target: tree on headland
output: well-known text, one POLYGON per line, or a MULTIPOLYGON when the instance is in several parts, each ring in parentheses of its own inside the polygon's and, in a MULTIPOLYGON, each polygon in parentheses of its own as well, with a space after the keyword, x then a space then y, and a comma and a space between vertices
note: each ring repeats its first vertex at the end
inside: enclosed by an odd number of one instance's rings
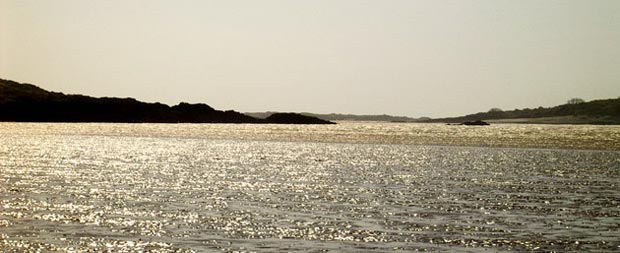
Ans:
POLYGON ((486 113, 491 119, 500 118, 504 117, 504 111, 502 109, 498 108, 492 108, 486 113))
POLYGON ((567 102, 567 104, 578 104, 585 103, 585 100, 584 100, 580 98, 571 98, 573 99, 569 99, 567 102))

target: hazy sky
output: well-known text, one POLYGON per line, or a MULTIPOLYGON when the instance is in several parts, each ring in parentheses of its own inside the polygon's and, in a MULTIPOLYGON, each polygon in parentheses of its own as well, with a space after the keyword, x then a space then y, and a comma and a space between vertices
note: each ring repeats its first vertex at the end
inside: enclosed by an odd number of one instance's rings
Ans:
POLYGON ((36 84, 48 90, 97 96, 134 97, 144 101, 175 104, 181 101, 206 103, 218 109, 232 109, 240 111, 304 111, 441 117, 484 111, 494 107, 508 109, 556 105, 574 97, 587 99, 620 97, 620 0, 537 0, 482 0, 426 1, 404 0, 281 0, 162 1, 110 0, 91 1, 81 0, 0 0, 0 78, 36 84))

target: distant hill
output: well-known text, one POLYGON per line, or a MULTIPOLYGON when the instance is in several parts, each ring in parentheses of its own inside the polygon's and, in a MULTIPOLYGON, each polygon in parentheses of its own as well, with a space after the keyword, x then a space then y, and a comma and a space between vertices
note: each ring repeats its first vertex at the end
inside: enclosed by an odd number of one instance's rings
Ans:
POLYGON ((548 108, 540 107, 533 109, 528 108, 524 109, 517 109, 508 111, 504 111, 497 109, 492 109, 487 112, 481 112, 458 117, 441 118, 428 120, 423 122, 433 122, 456 123, 481 120, 498 123, 531 123, 554 124, 620 124, 620 98, 612 99, 595 100, 587 102, 579 99, 571 99, 568 103, 548 108))
MULTIPOLYGON (((417 122, 430 119, 431 118, 413 118, 401 116, 381 115, 365 115, 343 114, 338 114, 334 113, 328 114, 319 114, 304 112, 298 114, 319 118, 324 120, 333 121, 373 121, 396 122, 417 122)), ((248 112, 244 114, 259 118, 266 118, 273 114, 275 114, 278 112, 248 112)))
POLYGON ((205 104, 197 104, 181 103, 172 107, 159 103, 147 103, 138 101, 132 98, 97 98, 81 95, 66 95, 62 93, 47 91, 31 84, 26 84, 0 79, 0 121, 29 122, 116 122, 139 123, 147 122, 154 123, 266 123, 289 124, 332 124, 334 123, 316 118, 300 115, 280 114, 264 119, 255 118, 232 110, 226 111, 217 110, 205 104))

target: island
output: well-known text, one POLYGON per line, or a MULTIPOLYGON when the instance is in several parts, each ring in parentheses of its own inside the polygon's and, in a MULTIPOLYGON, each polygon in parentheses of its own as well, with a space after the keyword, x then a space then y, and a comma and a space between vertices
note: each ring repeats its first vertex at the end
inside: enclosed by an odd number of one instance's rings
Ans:
MULTIPOLYGON (((382 122, 405 123, 412 123, 419 122, 432 119, 431 118, 425 117, 414 118, 403 116, 394 116, 385 114, 379 115, 366 115, 344 114, 335 113, 323 114, 314 113, 306 112, 300 112, 299 114, 312 117, 319 118, 324 120, 333 121, 353 121, 376 122, 382 122)), ((270 116, 280 112, 245 112, 244 114, 258 118, 266 118, 270 116)))
POLYGON ((490 124, 484 121, 478 120, 474 121, 468 121, 460 123, 459 125, 472 126, 486 126, 490 125, 490 124))
POLYGON ((314 117, 293 113, 277 113, 263 119, 250 116, 231 110, 223 111, 217 110, 206 104, 199 104, 181 103, 172 107, 161 103, 148 103, 139 101, 133 98, 114 98, 108 97, 98 98, 82 95, 69 95, 57 92, 48 91, 31 84, 21 83, 9 80, 0 79, 0 121, 17 122, 99 122, 122 123, 241 123, 264 124, 336 124, 332 122, 314 117))

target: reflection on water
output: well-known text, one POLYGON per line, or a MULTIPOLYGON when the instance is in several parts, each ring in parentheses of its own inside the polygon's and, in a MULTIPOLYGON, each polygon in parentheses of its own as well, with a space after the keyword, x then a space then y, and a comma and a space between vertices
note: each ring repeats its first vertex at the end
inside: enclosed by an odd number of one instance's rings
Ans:
POLYGON ((620 251, 620 151, 620 129, 616 127, 503 125, 486 128, 451 127, 440 125, 348 123, 335 126, 98 124, 26 124, 0 123, 0 252, 66 251, 71 252, 113 251, 186 252, 218 251, 231 252, 303 252, 346 251, 382 252, 428 250, 459 252, 486 251, 620 251), (526 149, 521 147, 558 147, 563 149, 526 149), (571 148, 610 150, 606 151, 576 150, 571 148))
POLYGON ((227 140, 245 140, 343 143, 430 145, 470 146, 580 149, 611 150, 620 150, 620 126, 606 126, 584 125, 579 126, 563 125, 545 125, 499 124, 483 127, 459 126, 451 126, 443 124, 381 123, 368 122, 364 123, 352 122, 346 122, 336 125, 267 125, 235 124, 70 124, 53 123, 47 124, 0 123, 0 135, 12 136, 17 135, 119 136, 128 137, 193 138, 227 140))

